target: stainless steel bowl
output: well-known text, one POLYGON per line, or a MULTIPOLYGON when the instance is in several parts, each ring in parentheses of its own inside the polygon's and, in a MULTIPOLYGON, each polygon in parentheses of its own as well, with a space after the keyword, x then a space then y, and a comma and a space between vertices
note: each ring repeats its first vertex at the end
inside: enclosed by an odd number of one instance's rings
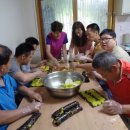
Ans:
POLYGON ((80 86, 84 81, 84 77, 79 73, 75 72, 66 72, 56 71, 58 72, 53 72, 49 74, 43 79, 44 85, 50 93, 52 95, 56 97, 69 97, 73 96, 78 93, 80 86), (72 88, 66 88, 64 89, 63 85, 68 78, 72 79, 73 81, 80 80, 81 82, 81 84, 76 86, 72 88))

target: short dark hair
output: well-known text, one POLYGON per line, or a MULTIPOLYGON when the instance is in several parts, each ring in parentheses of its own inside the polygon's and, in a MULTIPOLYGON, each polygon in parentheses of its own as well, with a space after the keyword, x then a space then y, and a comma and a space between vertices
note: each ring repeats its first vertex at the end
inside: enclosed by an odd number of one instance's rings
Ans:
POLYGON ((113 37, 114 38, 116 38, 116 33, 111 29, 105 29, 100 33, 100 37, 105 34, 107 34, 113 37))
POLYGON ((112 65, 118 62, 118 60, 111 52, 107 52, 106 51, 99 53, 96 55, 95 56, 92 63, 93 68, 98 69, 103 69, 105 71, 111 71, 112 67, 112 65))
POLYGON ((62 32, 63 26, 63 24, 57 21, 53 21, 55 22, 51 23, 51 30, 52 32, 56 32, 57 31, 62 32))
POLYGON ((87 27, 87 29, 91 28, 92 31, 97 31, 99 33, 100 32, 100 28, 99 27, 96 23, 91 23, 93 24, 89 24, 87 27))
POLYGON ((30 52, 34 50, 34 49, 32 45, 24 43, 22 43, 16 47, 15 53, 15 57, 18 57, 24 54, 28 56, 29 55, 32 53, 30 52))
POLYGON ((12 53, 12 52, 8 47, 1 44, 0 45, 0 65, 3 65, 8 63, 11 55, 12 53))
POLYGON ((25 39, 25 42, 32 45, 39 45, 39 41, 35 38, 33 37, 29 37, 25 39))

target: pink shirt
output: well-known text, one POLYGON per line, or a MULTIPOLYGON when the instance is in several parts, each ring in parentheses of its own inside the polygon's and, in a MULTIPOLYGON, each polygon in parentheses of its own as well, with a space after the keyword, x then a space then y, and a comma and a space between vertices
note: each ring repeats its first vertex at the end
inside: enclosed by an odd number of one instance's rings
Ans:
POLYGON ((73 41, 72 39, 71 42, 70 49, 76 48, 75 49, 76 55, 78 53, 82 53, 86 54, 87 51, 89 51, 89 53, 92 53, 94 49, 91 42, 87 41, 86 42, 83 46, 76 46, 73 41))
POLYGON ((61 52, 63 45, 67 43, 68 41, 67 34, 65 32, 61 32, 61 35, 59 39, 54 39, 52 33, 49 33, 46 38, 46 43, 48 46, 49 44, 51 49, 51 53, 56 59, 60 59, 61 57, 61 52))
POLYGON ((87 43, 87 41, 85 45, 81 47, 77 47, 79 52, 80 53, 84 53, 85 54, 87 50, 91 50, 92 45, 87 43))

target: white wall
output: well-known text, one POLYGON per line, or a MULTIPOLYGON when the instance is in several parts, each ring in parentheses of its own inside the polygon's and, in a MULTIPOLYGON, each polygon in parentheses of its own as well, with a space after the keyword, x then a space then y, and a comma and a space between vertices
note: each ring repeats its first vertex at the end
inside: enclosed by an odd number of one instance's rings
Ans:
MULTIPOLYGON (((35 0, 0 0, 0 44, 4 44, 8 46, 13 52, 15 51, 15 47, 22 42, 24 42, 25 38, 32 36, 36 37, 37 39, 39 38, 38 33, 37 22, 35 8, 35 0)), ((130 15, 126 15, 128 16, 116 16, 115 30, 117 35, 117 41, 120 45, 122 42, 122 35, 126 33, 130 33, 130 15)), ((40 59, 40 54, 39 47, 34 58, 36 61, 40 59)))
POLYGON ((115 31, 117 35, 117 42, 118 44, 122 44, 122 38, 123 34, 128 33, 130 33, 130 15, 125 15, 123 16, 116 16, 115 29, 115 31))
MULTIPOLYGON (((22 42, 24 42, 24 41, 27 37, 32 36, 36 37, 38 40, 38 35, 37 22, 35 8, 35 0, 0 0, 0 44, 3 44, 8 46, 13 52, 15 51, 15 47, 22 42)), ((38 56, 40 59, 40 53, 41 52, 37 51, 36 56, 38 56)))

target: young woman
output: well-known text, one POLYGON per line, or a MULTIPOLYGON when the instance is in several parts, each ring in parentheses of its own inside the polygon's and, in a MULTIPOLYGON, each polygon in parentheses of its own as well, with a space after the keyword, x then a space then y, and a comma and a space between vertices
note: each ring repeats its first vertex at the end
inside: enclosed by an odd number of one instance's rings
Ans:
POLYGON ((87 38, 84 26, 80 21, 77 21, 73 24, 72 29, 72 37, 70 46, 69 51, 71 54, 73 51, 76 56, 78 53, 83 53, 84 55, 88 55, 90 51, 93 51, 92 46, 91 42, 90 44, 89 41, 88 42, 87 38))
POLYGON ((66 43, 68 42, 67 35, 65 32, 62 32, 63 26, 63 24, 57 21, 53 21, 55 22, 51 23, 51 32, 47 35, 46 40, 46 49, 47 57, 57 65, 58 65, 58 59, 61 59, 61 53, 63 53, 64 58, 66 61, 66 54, 67 56, 66 47, 66 43))

